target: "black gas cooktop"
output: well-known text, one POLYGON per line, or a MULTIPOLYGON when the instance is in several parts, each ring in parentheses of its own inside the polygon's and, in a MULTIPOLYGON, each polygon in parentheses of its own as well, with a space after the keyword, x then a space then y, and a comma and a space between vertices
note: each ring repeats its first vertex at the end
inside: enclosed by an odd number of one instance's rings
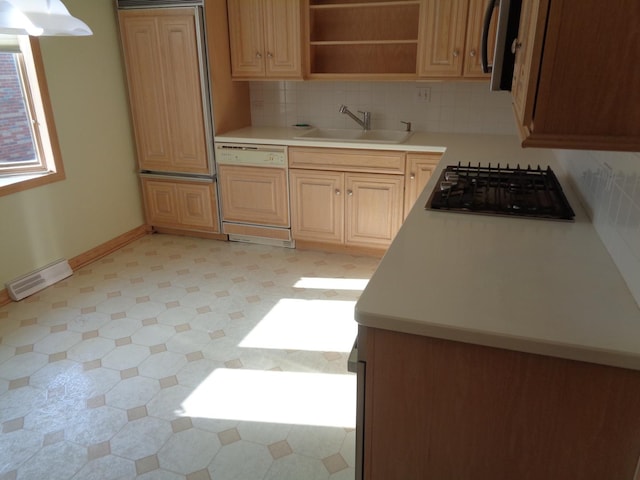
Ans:
POLYGON ((560 183, 551 168, 543 169, 539 167, 516 168, 497 166, 476 166, 459 164, 446 166, 441 175, 425 208, 453 212, 549 219, 571 221, 575 215, 562 190, 560 183))

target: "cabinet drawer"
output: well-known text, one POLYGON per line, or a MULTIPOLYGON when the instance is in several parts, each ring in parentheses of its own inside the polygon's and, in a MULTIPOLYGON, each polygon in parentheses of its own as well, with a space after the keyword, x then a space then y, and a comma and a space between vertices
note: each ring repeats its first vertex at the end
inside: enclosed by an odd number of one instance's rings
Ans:
POLYGON ((289 167, 296 168, 376 173, 404 174, 405 168, 405 153, 392 151, 347 149, 300 147, 289 147, 289 167))

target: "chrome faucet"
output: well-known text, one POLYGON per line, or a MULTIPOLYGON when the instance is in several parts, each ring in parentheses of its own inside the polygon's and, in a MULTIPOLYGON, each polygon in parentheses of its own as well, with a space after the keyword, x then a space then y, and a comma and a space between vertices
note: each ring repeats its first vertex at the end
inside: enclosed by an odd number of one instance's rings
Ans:
POLYGON ((340 105, 339 112, 347 115, 351 118, 357 123, 365 130, 370 130, 370 112, 357 111, 363 114, 363 118, 362 120, 355 115, 350 111, 346 105, 340 105))

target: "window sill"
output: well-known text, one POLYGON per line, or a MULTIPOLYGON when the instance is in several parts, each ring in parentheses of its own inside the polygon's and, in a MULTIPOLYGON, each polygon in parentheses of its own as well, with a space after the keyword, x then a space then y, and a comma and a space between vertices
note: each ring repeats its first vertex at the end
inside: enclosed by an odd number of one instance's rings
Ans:
POLYGON ((44 173, 37 173, 20 175, 0 176, 0 196, 6 195, 26 190, 47 184, 59 181, 64 180, 65 176, 63 172, 48 172, 44 173))

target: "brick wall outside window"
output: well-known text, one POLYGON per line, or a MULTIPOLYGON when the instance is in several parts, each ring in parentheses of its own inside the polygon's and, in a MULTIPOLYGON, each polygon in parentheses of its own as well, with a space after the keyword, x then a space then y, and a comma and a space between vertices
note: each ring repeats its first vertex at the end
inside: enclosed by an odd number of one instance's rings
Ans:
POLYGON ((29 120, 26 112, 19 79, 13 54, 7 53, 0 53, 0 163, 7 163, 33 160, 36 155, 34 149, 33 142, 29 125, 29 120))

